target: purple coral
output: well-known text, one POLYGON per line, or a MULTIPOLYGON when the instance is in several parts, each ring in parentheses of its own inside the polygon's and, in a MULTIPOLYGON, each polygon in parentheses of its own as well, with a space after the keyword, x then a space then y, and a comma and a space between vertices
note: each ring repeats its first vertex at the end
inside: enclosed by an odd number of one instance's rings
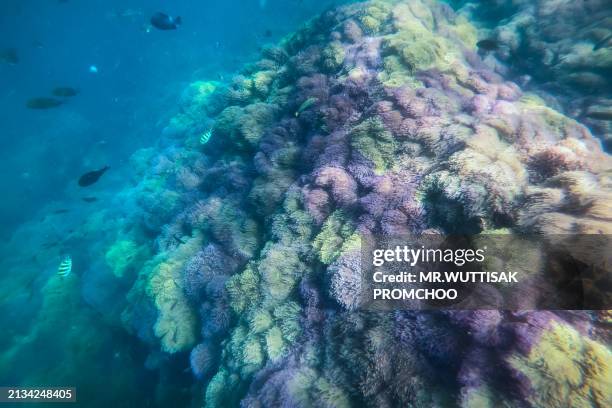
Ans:
POLYGON ((357 185, 350 175, 344 169, 337 167, 325 167, 317 171, 315 181, 318 186, 329 188, 332 197, 339 206, 349 206, 355 202, 357 198, 357 185))
POLYGON ((221 248, 218 245, 210 244, 187 261, 183 269, 183 287, 186 295, 194 301, 200 300, 206 292, 211 293, 216 293, 220 284, 222 286, 227 276, 233 272, 237 266, 236 261, 224 254, 221 248))

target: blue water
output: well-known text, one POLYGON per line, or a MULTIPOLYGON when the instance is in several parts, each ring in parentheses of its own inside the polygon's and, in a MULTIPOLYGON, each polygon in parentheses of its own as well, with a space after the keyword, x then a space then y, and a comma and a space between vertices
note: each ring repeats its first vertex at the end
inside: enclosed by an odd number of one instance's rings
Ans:
POLYGON ((0 48, 17 48, 19 61, 16 65, 0 64, 0 107, 2 114, 0 145, 0 187, 12 193, 0 203, 0 236, 7 237, 18 223, 28 219, 49 200, 61 199, 66 186, 84 171, 107 164, 116 167, 122 166, 136 148, 149 145, 177 108, 177 100, 185 85, 196 79, 216 79, 224 77, 255 57, 261 45, 276 41, 334 2, 310 0, 270 0, 263 3, 257 0, 194 1, 190 0, 164 1, 142 1, 72 0, 64 2, 49 0, 4 0, 0 6, 0 48), (71 86, 80 90, 80 94, 59 110, 33 111, 25 108, 25 101, 32 97, 48 95, 56 86, 71 86), (159 10, 183 17, 184 24, 180 30, 164 32, 146 29, 150 15, 159 10), (98 74, 88 72, 91 65, 98 67, 98 74))
MULTIPOLYGON (((77 385, 80 401, 91 401, 83 406, 153 406, 153 400, 187 406, 202 391, 191 392, 194 382, 186 362, 169 364, 163 373, 147 370, 147 347, 113 323, 109 324, 84 301, 117 303, 110 299, 90 299, 98 293, 95 277, 89 287, 73 290, 73 297, 61 292, 60 302, 82 311, 82 316, 67 315, 62 325, 31 344, 24 337, 37 313, 45 308, 40 292, 57 264, 40 255, 61 241, 88 218, 91 209, 79 199, 88 195, 108 198, 100 207, 113 205, 112 196, 132 182, 128 162, 130 155, 139 148, 154 145, 166 122, 178 111, 178 100, 186 85, 195 80, 222 80, 256 56, 264 44, 277 41, 334 2, 314 0, 300 0, 148 1, 71 0, 66 2, 50 0, 3 0, 0 4, 0 48, 16 48, 19 60, 17 64, 0 64, 0 188, 4 193, 0 205, 0 237, 7 246, 0 248, 2 254, 13 251, 6 242, 11 239, 25 255, 1 262, 3 273, 20 273, 15 279, 6 275, 2 278, 16 282, 15 287, 5 285, 0 306, 4 334, 0 339, 0 348, 10 360, 14 344, 26 343, 16 359, 0 362, 0 385, 77 385), (27 99, 48 95, 57 86, 70 86, 80 92, 58 109, 32 110, 25 107, 27 99), (164 32, 149 28, 149 18, 156 10, 183 17, 183 25, 179 30, 164 32), (85 194, 77 190, 76 181, 82 173, 108 165, 114 170, 85 194), (84 327, 92 329, 88 335, 67 332, 84 327), (102 385, 110 380, 114 394, 104 393, 102 385), (97 73, 91 73, 90 66, 97 67, 97 73), (54 214, 57 209, 70 212, 54 214)), ((74 253, 94 248, 95 235, 71 242, 74 253)))

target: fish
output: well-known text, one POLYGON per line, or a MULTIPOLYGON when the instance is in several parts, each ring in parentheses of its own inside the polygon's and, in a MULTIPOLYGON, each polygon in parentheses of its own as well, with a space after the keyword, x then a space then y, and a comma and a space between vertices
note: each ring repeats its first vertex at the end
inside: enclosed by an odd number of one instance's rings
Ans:
POLYGON ((67 209, 58 209, 54 211, 53 210, 53 214, 62 214, 67 213, 71 210, 67 209))
POLYGON ((106 171, 111 168, 108 166, 101 168, 103 169, 88 172, 84 174, 80 177, 78 181, 78 185, 82 187, 86 187, 95 184, 106 171))
POLYGON ((494 51, 498 49, 499 45, 497 41, 493 39, 485 39, 478 41, 476 45, 480 50, 487 51, 494 51))
POLYGON ((309 108, 319 101, 318 100, 318 99, 314 97, 310 97, 303 102, 295 113, 295 116, 298 117, 301 113, 309 108))
POLYGON ((58 268, 57 274, 62 277, 66 277, 71 273, 72 269, 72 261, 71 257, 68 255, 63 258, 63 259, 58 268))
POLYGON ((266 29, 264 32, 264 36, 267 38, 273 37, 272 36, 272 31, 270 29, 266 29))
POLYGON ((97 74, 99 71, 97 66, 95 65, 90 65, 88 69, 91 74, 97 74))
POLYGON ((0 62, 5 63, 11 65, 15 65, 19 63, 19 59, 17 51, 15 48, 10 48, 0 51, 0 62))
POLYGON ((209 129, 209 130, 203 133, 200 138, 200 144, 203 145, 207 143, 211 139, 212 135, 212 129, 209 129))
POLYGON ((180 16, 172 17, 166 14, 161 12, 157 12, 151 17, 150 21, 152 26, 160 30, 174 30, 178 28, 182 23, 182 19, 180 16))
POLYGON ((98 200, 97 197, 91 196, 87 196, 89 197, 84 197, 83 196, 82 201, 89 203, 92 203, 97 201, 98 200))
POLYGON ((30 109, 49 109, 57 107, 63 104, 63 101, 55 98, 45 97, 39 97, 30 99, 26 103, 26 107, 30 109))
POLYGON ((79 92, 78 90, 71 87, 57 87, 53 89, 52 93, 54 96, 61 97, 71 97, 76 96, 79 92))

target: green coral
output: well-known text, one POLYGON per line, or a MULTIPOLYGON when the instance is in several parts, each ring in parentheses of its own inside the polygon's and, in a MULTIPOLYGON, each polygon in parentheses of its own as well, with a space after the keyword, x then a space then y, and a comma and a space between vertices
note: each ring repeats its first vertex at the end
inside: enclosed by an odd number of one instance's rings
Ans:
MULTIPOLYGON (((420 1, 415 1, 398 4, 394 7, 392 20, 393 32, 384 36, 381 46, 381 53, 384 59, 383 69, 378 76, 385 85, 394 87, 405 85, 412 87, 417 87, 421 84, 413 77, 416 72, 434 67, 443 71, 455 65, 461 56, 454 46, 450 45, 448 40, 434 33, 434 19, 429 7, 420 1)), ((469 27, 461 26, 457 33, 468 37, 469 27)), ((445 24, 443 21, 437 24, 445 24)))
MULTIPOLYGON (((180 119, 181 114, 179 114, 176 120, 185 123, 188 127, 188 121, 197 120, 204 114, 209 114, 210 112, 209 105, 211 101, 211 98, 220 85, 220 83, 215 81, 196 81, 188 85, 181 99, 182 114, 188 118, 180 119)), ((171 121, 175 121, 174 117, 171 121)), ((173 124, 178 125, 178 123, 173 124)))
POLYGON ((308 268, 301 261, 293 248, 280 244, 272 244, 267 246, 263 253, 263 257, 259 265, 258 270, 263 282, 262 290, 267 300, 273 304, 281 301, 287 298, 296 286, 298 278, 308 268))
POLYGON ((254 180, 252 188, 250 192, 249 197, 256 206, 258 214, 268 215, 274 212, 278 208, 278 204, 282 201, 284 195, 289 187, 294 181, 294 172, 285 170, 273 170, 264 177, 258 177, 254 180))
POLYGON ((149 248, 145 245, 138 245, 135 241, 128 239, 120 239, 111 246, 106 253, 105 260, 115 276, 121 278, 128 272, 136 269, 149 257, 149 248))
POLYGON ((240 372, 243 377, 248 376, 262 367, 264 363, 265 358, 259 337, 255 334, 249 331, 247 327, 240 325, 232 332, 230 340, 227 345, 226 352, 232 357, 229 361, 229 365, 232 369, 240 372))
POLYGON ((322 52, 322 60, 323 68, 329 72, 336 72, 342 65, 345 59, 345 52, 344 48, 340 42, 334 41, 324 48, 322 52))
POLYGON ((341 253, 342 248, 345 241, 354 232, 354 226, 350 218, 341 210, 337 210, 329 216, 323 225, 320 232, 316 237, 313 243, 313 249, 318 253, 320 261, 326 264, 330 264, 336 260, 341 253))
POLYGON ((273 360, 277 359, 283 355, 285 348, 285 344, 282 333, 281 329, 275 326, 268 331, 265 336, 265 341, 267 354, 269 358, 273 360))
POLYGON ((303 242, 307 242, 312 238, 314 227, 314 221, 311 215, 302 208, 301 196, 298 190, 289 190, 283 205, 284 212, 275 216, 272 222, 272 229, 274 236, 278 241, 290 243, 303 242))
POLYGON ((188 302, 180 285, 183 266, 187 259, 195 254, 202 245, 202 237, 196 236, 180 246, 170 254, 162 253, 152 260, 142 273, 146 275, 146 293, 152 300, 158 311, 158 317, 154 327, 154 335, 160 339, 163 350, 169 353, 173 353, 188 349, 195 344, 196 338, 198 319, 188 302))
POLYGON ((408 70, 413 73, 430 67, 442 53, 440 46, 432 36, 431 43, 425 39, 417 40, 408 36, 394 36, 383 41, 383 51, 385 55, 399 55, 401 60, 408 70))
POLYGON ((240 372, 244 376, 248 376, 261 368, 265 360, 265 356, 258 338, 250 334, 249 334, 241 346, 243 367, 242 365, 240 372))
POLYGON ((222 368, 213 377, 208 384, 205 395, 205 407, 222 407, 235 405, 237 396, 234 391, 239 382, 239 379, 237 375, 229 373, 226 369, 222 368))
POLYGON ((259 246, 259 227, 257 223, 253 218, 249 217, 233 202, 229 200, 222 200, 215 196, 200 204, 197 220, 201 230, 205 232, 210 233, 219 241, 227 241, 229 237, 231 240, 232 249, 245 258, 249 258, 253 257, 259 246))
POLYGON ((512 366, 528 378, 535 391, 531 397, 531 402, 534 406, 543 407, 559 407, 564 406, 591 408, 608 406, 612 405, 612 395, 609 388, 612 383, 612 354, 607 347, 580 334, 577 330, 570 326, 559 322, 554 322, 551 327, 544 332, 538 342, 532 349, 527 356, 519 355, 512 356, 509 360, 512 366))
POLYGON ((266 98, 270 92, 273 82, 276 76, 276 71, 268 70, 259 71, 254 74, 252 78, 252 84, 254 91, 258 96, 262 98, 266 98))
POLYGON ((219 86, 219 82, 213 81, 197 81, 189 84, 188 90, 191 96, 191 103, 194 103, 200 105, 206 104, 211 96, 219 86))
POLYGON ((339 387, 335 386, 333 382, 322 376, 321 373, 309 368, 303 368, 292 378, 288 385, 291 392, 296 401, 299 401, 301 406, 321 406, 341 408, 347 408, 351 407, 350 399, 346 393, 339 387))
POLYGON ((264 332, 271 327, 273 323, 273 319, 270 313, 266 310, 255 310, 251 315, 249 322, 249 327, 250 331, 257 334, 264 332))
POLYGON ((385 26, 385 22, 391 17, 390 8, 386 2, 380 1, 371 2, 371 5, 365 8, 358 17, 362 30, 369 34, 378 34, 385 26))
POLYGON ((378 78, 386 87, 394 87, 407 86, 415 89, 421 86, 421 82, 414 78, 411 71, 403 64, 399 56, 395 55, 388 55, 383 58, 383 69, 378 74, 378 78))
POLYGON ((276 105, 264 103, 254 103, 245 107, 233 106, 228 107, 221 112, 217 119, 213 130, 215 134, 228 139, 237 147, 247 148, 256 147, 263 134, 264 130, 272 123, 278 113, 276 105))
POLYGON ((260 279, 252 264, 249 264, 242 273, 232 276, 225 285, 230 297, 230 304, 235 313, 239 315, 252 305, 256 303, 259 299, 259 285, 260 279))
POLYGON ((362 154, 366 158, 373 162, 376 173, 381 174, 393 167, 394 161, 394 154, 397 148, 397 144, 392 133, 387 130, 382 122, 379 118, 371 118, 366 120, 351 130, 351 146, 362 154))
POLYGON ((291 343, 297 339, 301 332, 300 318, 301 308, 298 304, 292 301, 290 301, 282 304, 274 309, 273 315, 277 323, 281 330, 284 339, 291 343))

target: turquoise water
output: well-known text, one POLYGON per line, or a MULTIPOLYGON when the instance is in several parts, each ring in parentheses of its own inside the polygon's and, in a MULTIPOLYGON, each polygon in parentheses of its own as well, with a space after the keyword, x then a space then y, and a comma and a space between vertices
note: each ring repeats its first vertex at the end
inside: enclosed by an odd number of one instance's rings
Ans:
MULTIPOLYGON (((0 328, 0 387, 75 387, 78 407, 252 407, 605 406, 609 401, 612 359, 607 311, 547 311, 526 302, 522 310, 395 310, 377 313, 361 306, 360 239, 411 234, 533 234, 539 236, 612 233, 611 145, 612 9, 604 0, 576 3, 559 1, 334 1, 298 0, 154 1, 4 0, 0 6, 0 190, 0 328), (158 12, 164 12, 172 29, 162 30, 150 20, 158 12)), ((507 266, 536 261, 531 247, 504 258, 507 266)), ((535 283, 517 298, 538 297, 535 283)), ((592 285, 609 298, 605 278, 592 285)))

